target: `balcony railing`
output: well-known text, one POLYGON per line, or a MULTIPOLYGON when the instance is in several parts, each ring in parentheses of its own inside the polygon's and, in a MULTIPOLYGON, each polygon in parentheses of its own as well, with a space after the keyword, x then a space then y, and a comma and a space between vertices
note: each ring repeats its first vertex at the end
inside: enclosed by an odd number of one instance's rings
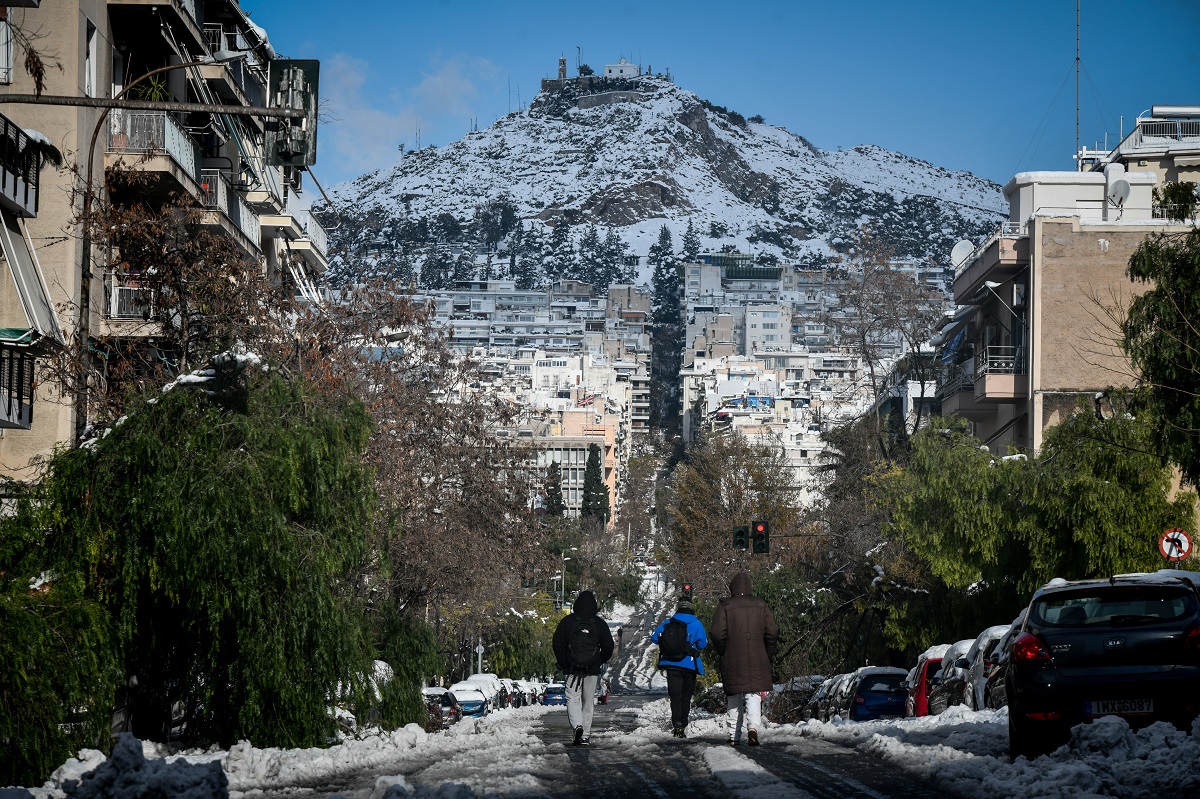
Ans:
POLYGON ((201 170, 200 189, 200 204, 204 207, 220 212, 230 220, 252 243, 257 249, 260 245, 260 225, 258 217, 231 186, 227 178, 218 170, 206 170, 201 170))
POLYGON ((1024 354, 1024 348, 994 345, 986 347, 984 351, 977 354, 975 362, 975 375, 998 374, 1005 374, 1014 375, 1027 373, 1024 354))
POLYGON ((119 110, 111 113, 108 136, 108 151, 115 153, 147 153, 164 152, 169 156, 195 181, 199 174, 200 151, 196 144, 171 115, 163 112, 132 112, 119 110))
POLYGON ((323 256, 327 255, 327 251, 328 243, 326 231, 309 210, 305 210, 300 213, 299 217, 301 224, 314 248, 323 256))
POLYGON ((1027 227, 1022 223, 1007 221, 1002 223, 979 245, 969 255, 955 270, 955 277, 963 273, 972 263, 976 261, 985 250, 995 242, 1001 239, 1019 239, 1028 237, 1027 227))
POLYGON ((20 207, 13 210, 29 217, 37 214, 40 165, 40 158, 31 147, 31 139, 22 128, 5 116, 0 115, 0 194, 20 207))
POLYGON ((121 320, 145 320, 150 318, 153 314, 151 293, 149 289, 138 284, 136 277, 118 273, 107 273, 105 277, 108 299, 107 315, 110 319, 121 320))

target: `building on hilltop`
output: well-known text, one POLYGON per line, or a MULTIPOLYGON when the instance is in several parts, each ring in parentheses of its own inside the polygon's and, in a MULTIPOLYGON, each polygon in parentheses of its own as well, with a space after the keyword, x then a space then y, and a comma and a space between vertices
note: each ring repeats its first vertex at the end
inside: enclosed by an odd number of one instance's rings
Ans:
POLYGON ((604 76, 607 78, 626 78, 639 77, 641 73, 640 65, 631 64, 625 58, 620 58, 617 64, 611 65, 606 65, 604 69, 604 76))
POLYGON ((1132 132, 1110 152, 1081 151, 1081 171, 1018 172, 1003 189, 1009 204, 1009 219, 957 264, 953 284, 955 302, 964 308, 940 333, 946 364, 938 391, 943 414, 969 418, 975 433, 998 455, 1012 447, 1036 453, 1042 446, 1044 431, 1111 386, 1132 385, 1133 374, 1119 343, 1119 331, 1104 310, 1105 303, 1127 306, 1130 299, 1147 288, 1127 278, 1128 257, 1148 235, 1180 229, 1181 223, 1169 221, 1154 199, 1154 189, 1167 181, 1200 181, 1200 107, 1156 106, 1148 116, 1139 117, 1132 132))

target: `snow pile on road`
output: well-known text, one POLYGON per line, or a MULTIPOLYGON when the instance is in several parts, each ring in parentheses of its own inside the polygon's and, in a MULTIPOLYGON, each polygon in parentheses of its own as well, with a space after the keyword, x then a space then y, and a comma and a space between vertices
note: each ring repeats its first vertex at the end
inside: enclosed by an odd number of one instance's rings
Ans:
MULTIPOLYGON (((530 776, 532 762, 546 763, 548 746, 532 733, 541 716, 557 708, 536 706, 498 711, 482 719, 467 719, 439 733, 427 733, 415 723, 391 732, 375 730, 326 748, 293 749, 257 748, 244 741, 227 750, 192 750, 170 755, 160 745, 125 737, 108 760, 99 751, 85 750, 55 771, 45 786, 28 791, 34 799, 65 799, 71 781, 86 780, 105 788, 99 793, 74 794, 118 799, 179 793, 153 793, 156 785, 182 784, 199 774, 222 773, 232 796, 260 792, 314 788, 367 772, 412 772, 424 769, 422 780, 467 785, 482 795, 485 789, 503 792, 537 792, 536 779, 530 776), (480 758, 480 750, 487 750, 488 757, 480 758)), ((375 792, 381 797, 394 785, 404 784, 403 777, 382 777, 375 792)), ((200 793, 196 796, 221 796, 221 792, 200 793)))
POLYGON ((1194 723, 1190 735, 1160 721, 1136 732, 1120 717, 1105 717, 1074 728, 1069 744, 1033 761, 1023 758, 1008 762, 1007 710, 975 712, 958 705, 938 716, 868 722, 811 722, 780 727, 775 734, 817 737, 877 755, 923 778, 965 795, 1038 797, 1048 799, 1081 799, 1099 796, 1134 797, 1200 795, 1200 718, 1194 723))

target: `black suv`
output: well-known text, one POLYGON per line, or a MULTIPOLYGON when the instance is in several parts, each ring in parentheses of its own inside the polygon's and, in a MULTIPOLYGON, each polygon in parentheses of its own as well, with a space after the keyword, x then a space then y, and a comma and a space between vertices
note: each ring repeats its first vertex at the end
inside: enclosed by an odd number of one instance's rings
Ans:
POLYGON ((1194 574, 1177 576, 1166 570, 1154 574, 1121 576, 1103 580, 1069 582, 1056 578, 1034 595, 1020 633, 1009 643, 1006 691, 1009 709, 1010 756, 1033 756, 1053 750, 1068 740, 1071 726, 1105 715, 1119 715, 1138 727, 1162 719, 1186 729, 1200 712, 1200 600, 1194 574))

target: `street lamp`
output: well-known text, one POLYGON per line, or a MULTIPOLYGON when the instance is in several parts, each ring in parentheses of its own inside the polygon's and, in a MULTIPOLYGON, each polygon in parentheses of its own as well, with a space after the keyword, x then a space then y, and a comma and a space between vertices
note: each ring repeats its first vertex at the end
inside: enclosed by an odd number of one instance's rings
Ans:
POLYGON ((577 551, 578 547, 570 547, 565 549, 561 553, 561 585, 560 602, 565 602, 565 598, 567 594, 566 589, 566 570, 565 563, 573 558, 566 556, 566 551, 577 551))
MULTIPOLYGON (((87 346, 90 333, 90 286, 92 275, 90 260, 91 240, 90 228, 93 199, 93 172, 94 152, 100 130, 112 107, 106 107, 101 112, 93 129, 87 153, 85 180, 81 216, 83 223, 81 246, 82 256, 79 319, 76 331, 76 338, 78 343, 76 376, 77 382, 74 399, 75 415, 75 444, 80 441, 86 424, 88 383, 87 364, 87 346)), ((238 60, 247 57, 246 52, 220 51, 217 56, 206 55, 202 58, 179 64, 174 64, 150 70, 129 83, 113 98, 114 102, 124 99, 129 91, 148 78, 169 71, 238 60)))

